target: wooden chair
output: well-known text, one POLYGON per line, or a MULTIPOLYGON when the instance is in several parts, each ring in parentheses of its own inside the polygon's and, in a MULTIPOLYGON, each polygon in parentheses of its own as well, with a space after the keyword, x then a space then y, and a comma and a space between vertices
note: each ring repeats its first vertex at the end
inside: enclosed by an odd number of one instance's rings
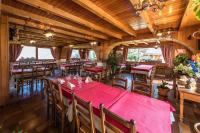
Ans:
POLYGON ((47 119, 49 119, 50 109, 51 107, 52 118, 54 121, 55 113, 55 103, 53 98, 53 94, 51 85, 51 81, 49 81, 49 80, 45 78, 44 81, 44 94, 46 94, 47 102, 47 119))
POLYGON ((113 88, 114 87, 121 88, 127 90, 127 79, 117 78, 113 78, 112 83, 113 88))
POLYGON ((93 114, 93 111, 91 102, 86 102, 81 99, 73 94, 73 105, 75 113, 75 118, 76 122, 77 130, 78 133, 82 132, 85 133, 94 133, 96 132, 95 129, 93 114))
MULTIPOLYGON (((22 67, 22 69, 21 67, 22 71, 18 78, 17 79, 17 88, 18 94, 22 88, 22 94, 23 96, 23 92, 24 86, 30 86, 30 92, 32 88, 33 90, 33 72, 34 74, 33 69, 32 67, 26 68, 28 67, 22 67), (26 70, 29 69, 29 71, 26 70)), ((31 92, 30 93, 31 95, 31 92)))
POLYGON ((119 116, 113 113, 105 108, 104 107, 102 103, 100 106, 101 125, 101 133, 106 133, 108 129, 115 133, 120 133, 124 132, 119 129, 119 128, 112 124, 107 121, 106 117, 108 117, 117 122, 121 125, 122 125, 127 128, 129 129, 129 133, 136 133, 135 124, 133 120, 127 121, 122 118, 119 116))
POLYGON ((195 128, 196 133, 200 133, 200 123, 196 123, 194 126, 194 130, 195 128), (199 128, 198 129, 198 127, 199 127, 199 128))
POLYGON ((135 78, 132 82, 132 90, 130 91, 135 92, 141 94, 146 95, 151 97, 152 95, 152 88, 153 90, 152 85, 152 78, 148 78, 148 76, 144 74, 135 74, 134 76, 135 78))
POLYGON ((53 95, 53 100, 55 104, 55 118, 59 118, 56 116, 59 116, 60 114, 61 118, 61 133, 65 132, 64 131, 65 120, 65 116, 68 110, 68 107, 64 104, 62 92, 60 85, 56 83, 51 82, 51 87, 53 95))

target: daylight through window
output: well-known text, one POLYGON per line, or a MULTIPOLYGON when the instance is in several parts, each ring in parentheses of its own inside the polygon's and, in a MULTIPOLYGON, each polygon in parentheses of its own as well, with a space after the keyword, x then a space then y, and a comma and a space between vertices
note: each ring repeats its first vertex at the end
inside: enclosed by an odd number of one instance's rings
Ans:
POLYGON ((36 59, 36 47, 30 46, 24 46, 22 49, 21 53, 17 59, 17 61, 22 60, 32 60, 36 59))
POLYGON ((128 51, 127 57, 127 61, 145 62, 152 61, 159 61, 164 63, 164 61, 161 49, 159 48, 129 48, 128 51))
POLYGON ((38 59, 54 59, 51 52, 50 48, 38 48, 38 59))
POLYGON ((80 55, 79 50, 73 49, 71 54, 71 58, 79 58, 80 60, 80 55))

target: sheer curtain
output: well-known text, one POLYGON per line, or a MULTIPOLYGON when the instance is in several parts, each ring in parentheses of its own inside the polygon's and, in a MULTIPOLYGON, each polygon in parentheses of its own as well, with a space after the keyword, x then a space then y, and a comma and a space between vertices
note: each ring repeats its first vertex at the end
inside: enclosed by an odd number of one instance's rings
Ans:
POLYGON ((10 62, 15 62, 19 56, 21 52, 23 47, 21 45, 17 44, 10 44, 9 49, 10 55, 9 59, 10 57, 10 62))
POLYGON ((51 49, 51 53, 55 60, 57 60, 56 53, 56 47, 52 47, 51 49))
POLYGON ((165 45, 161 45, 161 48, 164 60, 165 60, 165 62, 169 67, 172 66, 173 57, 172 56, 173 46, 170 44, 163 44, 165 45))

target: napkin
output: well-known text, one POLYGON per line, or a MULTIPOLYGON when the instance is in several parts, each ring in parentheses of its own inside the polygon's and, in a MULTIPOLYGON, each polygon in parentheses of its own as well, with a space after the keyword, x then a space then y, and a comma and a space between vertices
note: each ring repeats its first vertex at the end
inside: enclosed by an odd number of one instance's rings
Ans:
POLYGON ((86 77, 85 83, 89 83, 93 81, 90 77, 86 77))
POLYGON ((58 79, 58 81, 60 84, 64 84, 66 82, 62 79, 58 79))
POLYGON ((72 90, 75 86, 75 85, 69 82, 67 82, 67 87, 72 90))

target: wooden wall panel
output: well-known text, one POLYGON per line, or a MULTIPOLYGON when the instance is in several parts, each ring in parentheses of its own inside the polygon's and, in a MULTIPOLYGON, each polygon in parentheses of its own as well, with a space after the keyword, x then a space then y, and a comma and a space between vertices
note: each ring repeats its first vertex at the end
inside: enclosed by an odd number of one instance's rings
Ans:
POLYGON ((1 15, 0 18, 0 106, 3 105, 5 105, 8 98, 9 76, 9 54, 8 37, 8 17, 3 15, 1 15))

